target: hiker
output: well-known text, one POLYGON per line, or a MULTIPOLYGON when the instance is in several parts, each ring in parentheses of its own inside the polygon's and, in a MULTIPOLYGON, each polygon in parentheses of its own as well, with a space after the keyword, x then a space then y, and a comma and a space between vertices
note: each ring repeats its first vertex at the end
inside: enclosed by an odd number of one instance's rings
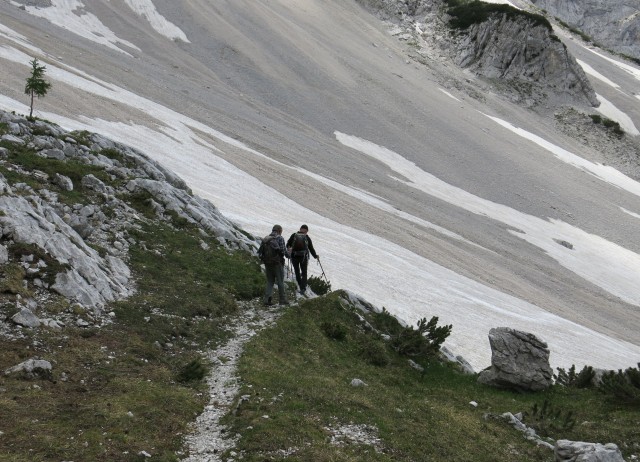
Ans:
POLYGON ((287 248, 290 252, 296 278, 301 294, 305 295, 307 284, 307 267, 310 253, 316 260, 320 257, 316 253, 311 240, 310 236, 308 236, 308 226, 304 223, 298 232, 292 234, 287 243, 287 248))
POLYGON ((284 278, 284 269, 285 257, 290 258, 289 253, 286 248, 284 239, 282 236, 283 228, 279 225, 274 225, 270 234, 264 238, 258 252, 259 256, 265 265, 265 270, 267 283, 264 298, 264 304, 267 306, 273 305, 272 296, 274 283, 277 283, 279 295, 279 305, 288 305, 285 289, 284 278))

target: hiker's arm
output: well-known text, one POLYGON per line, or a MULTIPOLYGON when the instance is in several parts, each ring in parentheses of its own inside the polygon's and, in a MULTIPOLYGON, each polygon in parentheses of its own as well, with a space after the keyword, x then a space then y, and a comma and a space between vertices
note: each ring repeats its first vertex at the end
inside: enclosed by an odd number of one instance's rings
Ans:
POLYGON ((318 259, 319 256, 317 254, 314 248, 310 237, 308 236, 307 235, 308 249, 312 256, 316 259, 318 259))

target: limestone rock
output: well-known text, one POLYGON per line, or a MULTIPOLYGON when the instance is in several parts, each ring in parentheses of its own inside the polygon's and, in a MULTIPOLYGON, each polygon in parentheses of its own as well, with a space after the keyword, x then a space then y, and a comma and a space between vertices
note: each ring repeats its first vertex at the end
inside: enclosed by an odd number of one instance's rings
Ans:
POLYGON ((14 315, 11 319, 15 324, 20 325, 26 327, 33 328, 40 327, 41 323, 38 317, 30 310, 26 308, 22 308, 19 312, 14 315))
MULTIPOLYGON (((459 34, 458 39, 453 46, 454 61, 460 66, 468 69, 484 77, 512 83, 515 92, 520 87, 535 85, 539 87, 537 96, 533 90, 529 91, 532 104, 541 97, 541 92, 548 92, 558 103, 570 103, 577 102, 597 107, 600 103, 584 71, 569 52, 564 44, 547 28, 524 17, 509 19, 504 15, 496 15, 483 22, 475 24, 459 34)), ((521 98, 528 98, 525 92, 521 98)))
POLYGON ((549 351, 546 343, 538 339, 535 335, 503 327, 490 329, 489 338, 492 354, 492 366, 479 374, 478 382, 497 387, 528 391, 539 391, 548 388, 552 383, 553 372, 549 364, 549 351))
POLYGON ((72 181, 69 177, 56 173, 54 179, 54 183, 61 188, 66 191, 72 191, 74 187, 72 181))
POLYGON ((21 374, 26 378, 33 379, 40 378, 50 380, 52 376, 52 367, 51 363, 45 360, 31 359, 26 361, 6 370, 5 371, 5 375, 17 374, 21 374))
POLYGON ((2 265, 8 263, 9 259, 8 250, 4 245, 0 245, 0 265, 2 265))
POLYGON ((611 443, 604 445, 597 443, 577 442, 566 440, 559 440, 555 442, 554 453, 556 462, 625 462, 617 445, 611 443))
POLYGON ((640 59, 640 16, 638 12, 638 1, 632 0, 528 0, 534 5, 561 19, 570 26, 577 28, 603 47, 640 59))

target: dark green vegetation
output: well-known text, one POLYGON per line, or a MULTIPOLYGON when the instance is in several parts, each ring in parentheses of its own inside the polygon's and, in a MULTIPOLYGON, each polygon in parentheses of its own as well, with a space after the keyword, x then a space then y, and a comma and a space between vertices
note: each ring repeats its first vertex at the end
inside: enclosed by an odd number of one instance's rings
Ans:
POLYGON ((535 25, 543 26, 552 32, 552 27, 548 19, 541 15, 517 9, 510 5, 506 4, 497 4, 487 3, 477 0, 445 0, 447 7, 447 12, 451 17, 449 25, 455 29, 468 29, 471 25, 484 22, 494 15, 504 15, 507 19, 525 18, 530 21, 535 25))
POLYGON ((30 109, 29 120, 33 120, 34 97, 43 97, 47 94, 48 90, 51 86, 51 83, 47 82, 44 78, 46 70, 46 66, 40 64, 36 57, 30 62, 31 66, 31 74, 26 80, 24 92, 30 96, 30 109))
POLYGON ((597 114, 591 114, 590 117, 594 124, 601 124, 607 129, 612 131, 615 135, 621 136, 624 134, 624 130, 621 128, 619 123, 608 118, 601 116, 597 114))
POLYGON ((247 461, 281 460, 296 461, 405 461, 428 460, 467 461, 552 461, 553 456, 550 450, 537 447, 497 416, 506 412, 529 414, 524 421, 550 437, 618 444, 627 457, 640 449, 640 411, 620 402, 608 400, 599 390, 557 386, 545 392, 525 394, 495 389, 477 384, 476 376, 464 375, 454 368, 420 355, 410 358, 424 367, 423 371, 409 367, 407 356, 401 355, 375 332, 390 334, 391 339, 404 329, 387 314, 367 315, 364 323, 338 291, 326 297, 306 301, 299 306, 289 308, 275 327, 265 331, 247 346, 239 368, 245 384, 239 395, 249 395, 250 399, 241 402, 235 415, 225 418, 233 431, 242 434, 239 447, 247 461), (375 445, 353 442, 337 446, 329 443, 335 430, 346 425, 366 425, 370 434, 380 439, 375 445), (354 378, 362 379, 368 386, 356 387, 349 385, 354 378), (477 408, 470 405, 471 400, 479 403, 477 408), (385 358, 381 361, 371 361, 372 357, 385 358))
POLYGON ((331 283, 327 280, 314 276, 310 276, 307 281, 308 285, 315 294, 320 295, 325 295, 331 291, 331 283))

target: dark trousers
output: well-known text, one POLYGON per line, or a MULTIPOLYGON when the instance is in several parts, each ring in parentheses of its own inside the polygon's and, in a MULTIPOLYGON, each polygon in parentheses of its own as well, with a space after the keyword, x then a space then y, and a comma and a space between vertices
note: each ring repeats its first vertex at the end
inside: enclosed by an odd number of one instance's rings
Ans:
POLYGON ((274 286, 276 283, 278 287, 279 303, 287 303, 284 281, 284 266, 280 264, 278 265, 265 265, 265 270, 267 282, 264 298, 264 302, 268 304, 271 300, 274 286))
POLYGON ((291 260, 293 265, 295 274, 296 280, 301 291, 304 292, 307 286, 307 273, 308 257, 293 257, 291 260))

